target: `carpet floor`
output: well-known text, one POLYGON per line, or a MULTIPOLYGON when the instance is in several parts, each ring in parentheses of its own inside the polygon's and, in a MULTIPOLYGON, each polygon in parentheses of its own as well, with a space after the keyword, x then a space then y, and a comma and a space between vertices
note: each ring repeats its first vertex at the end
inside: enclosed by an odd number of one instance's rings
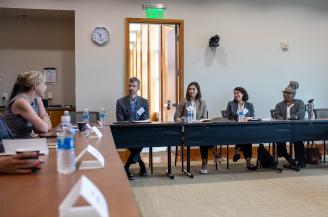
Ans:
MULTIPOLYGON (((143 217, 237 217, 241 216, 246 217, 328 217, 328 169, 327 165, 314 166, 308 166, 299 172, 289 170, 285 170, 281 173, 266 169, 259 169, 253 173, 245 169, 245 164, 230 164, 230 170, 226 170, 224 165, 220 165, 217 171, 213 165, 209 165, 209 174, 205 175, 200 174, 200 170, 199 163, 196 162, 192 167, 192 172, 195 176, 193 179, 189 178, 181 173, 181 167, 174 167, 173 171, 176 179, 170 180, 164 174, 165 167, 155 166, 154 174, 146 177, 136 177, 136 179, 130 182, 132 188, 141 213, 143 217)), ((138 167, 134 167, 131 172, 138 173, 138 167)))

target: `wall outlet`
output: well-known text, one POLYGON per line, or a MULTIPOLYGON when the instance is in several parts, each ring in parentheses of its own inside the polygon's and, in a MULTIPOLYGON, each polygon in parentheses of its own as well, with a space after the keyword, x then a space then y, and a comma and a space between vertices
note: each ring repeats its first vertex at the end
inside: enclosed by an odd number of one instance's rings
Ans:
POLYGON ((3 98, 3 100, 7 100, 8 96, 8 93, 7 92, 3 92, 2 100, 3 98))
POLYGON ((53 93, 52 92, 48 92, 47 97, 49 99, 53 99, 53 93))

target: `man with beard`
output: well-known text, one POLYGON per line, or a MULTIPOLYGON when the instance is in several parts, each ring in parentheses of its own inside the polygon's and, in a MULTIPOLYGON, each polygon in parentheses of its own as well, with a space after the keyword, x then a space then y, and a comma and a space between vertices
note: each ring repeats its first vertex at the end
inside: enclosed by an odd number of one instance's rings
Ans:
MULTIPOLYGON (((149 117, 149 108, 147 100, 137 95, 137 93, 140 88, 140 81, 137 77, 133 77, 129 79, 129 94, 126 96, 117 100, 116 107, 116 118, 118 122, 123 121, 130 121, 147 120, 149 117)), ((147 171, 145 165, 140 156, 142 148, 129 148, 130 155, 124 167, 129 180, 134 180, 133 176, 129 170, 130 165, 138 162, 140 166, 139 176, 147 176, 147 171)))

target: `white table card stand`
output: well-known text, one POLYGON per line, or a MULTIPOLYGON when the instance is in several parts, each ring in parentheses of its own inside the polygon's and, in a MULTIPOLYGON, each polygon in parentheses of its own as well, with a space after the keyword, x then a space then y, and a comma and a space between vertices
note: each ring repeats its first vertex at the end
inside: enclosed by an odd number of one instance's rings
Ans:
POLYGON ((99 129, 95 126, 94 127, 93 125, 92 130, 96 135, 99 139, 100 138, 102 137, 102 134, 99 129))
POLYGON ((102 134, 96 126, 92 126, 94 127, 91 127, 91 129, 87 130, 81 134, 85 137, 83 138, 101 138, 102 136, 102 134))
POLYGON ((106 199, 105 199, 103 195, 96 185, 85 176, 83 174, 79 180, 73 187, 61 204, 60 203, 59 210, 59 216, 62 217, 109 217, 106 199), (74 205, 81 196, 85 201, 89 203, 89 206, 84 206, 74 207, 74 205))
POLYGON ((91 145, 90 144, 85 148, 84 148, 80 154, 76 157, 75 162, 76 163, 80 163, 79 169, 94 169, 103 168, 105 163, 105 160, 102 154, 95 148, 91 145), (95 159, 96 160, 80 161, 85 154, 87 154, 87 153, 91 154, 95 159))

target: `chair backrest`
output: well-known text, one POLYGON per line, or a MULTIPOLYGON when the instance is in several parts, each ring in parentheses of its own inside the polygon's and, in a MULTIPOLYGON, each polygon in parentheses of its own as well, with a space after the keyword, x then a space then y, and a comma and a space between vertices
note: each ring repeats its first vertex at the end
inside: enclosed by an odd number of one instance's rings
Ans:
POLYGON ((226 110, 221 110, 221 114, 222 118, 226 118, 226 110))
POLYGON ((0 117, 0 152, 4 152, 4 149, 2 143, 2 139, 9 139, 13 138, 13 135, 8 127, 4 121, 2 117, 0 117))
POLYGON ((274 111, 276 110, 272 109, 270 111, 271 118, 274 119, 274 111))
MULTIPOLYGON (((69 112, 69 113, 71 117, 71 122, 73 123, 82 122, 83 120, 83 111, 78 111, 76 112, 69 112)), ((99 118, 99 112, 95 111, 89 111, 89 122, 92 123, 96 123, 99 118)))
POLYGON ((313 110, 315 115, 316 120, 317 119, 324 118, 328 118, 328 108, 323 108, 321 109, 315 109, 313 110))
POLYGON ((10 130, 6 124, 3 119, 3 117, 0 117, 0 142, 3 139, 8 139, 13 138, 13 135, 10 130))

